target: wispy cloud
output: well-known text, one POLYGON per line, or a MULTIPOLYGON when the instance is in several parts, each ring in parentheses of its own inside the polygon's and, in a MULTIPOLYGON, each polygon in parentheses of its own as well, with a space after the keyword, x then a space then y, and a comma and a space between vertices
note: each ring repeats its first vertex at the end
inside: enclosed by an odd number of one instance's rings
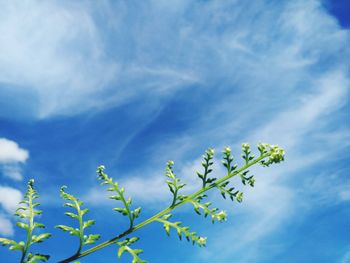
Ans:
MULTIPOLYGON (((73 115, 83 112, 119 106, 131 101, 142 101, 142 111, 152 113, 144 115, 147 120, 134 129, 123 142, 118 156, 138 138, 141 128, 146 129, 156 122, 162 128, 165 124, 157 119, 164 108, 184 107, 183 112, 175 109, 166 121, 187 120, 187 125, 178 129, 175 135, 161 137, 148 152, 151 170, 141 166, 133 175, 127 174, 118 180, 135 202, 160 206, 167 202, 169 195, 163 174, 165 158, 174 158, 177 174, 190 185, 197 184, 195 170, 200 170, 199 150, 211 146, 218 150, 227 145, 233 146, 235 155, 239 155, 239 145, 241 141, 277 143, 287 150, 286 162, 268 170, 255 170, 259 176, 256 188, 246 191, 245 205, 240 210, 243 228, 228 227, 211 238, 211 245, 202 255, 202 260, 223 262, 225 258, 244 253, 238 262, 259 262, 263 253, 258 244, 283 226, 300 206, 296 200, 300 194, 306 204, 326 198, 317 192, 328 183, 323 173, 309 181, 301 176, 306 168, 319 166, 325 160, 333 161, 349 147, 349 125, 344 120, 347 116, 339 114, 349 102, 349 31, 340 28, 322 6, 322 1, 310 0, 292 1, 219 2, 178 1, 170 3, 165 1, 150 1, 130 6, 120 2, 105 1, 98 8, 66 2, 47 3, 37 2, 23 4, 19 2, 4 5, 0 22, 0 46, 3 51, 0 55, 0 93, 4 108, 1 114, 7 117, 9 112, 43 118, 59 115, 73 115), (236 243, 234 238, 239 236, 241 244, 233 248, 224 245, 236 243), (298 190, 293 189, 295 179, 299 182, 298 190), (11 97, 22 103, 12 103, 11 97)), ((339 203, 349 201, 348 179, 342 182, 338 173, 334 172, 332 194, 339 203)), ((106 196, 104 191, 93 188, 84 199, 97 204, 106 196)), ((304 216, 302 209, 298 214, 300 219, 304 216)), ((6 170, 11 174, 11 165, 6 170)), ((283 250, 283 244, 276 249, 283 250)))
MULTIPOLYGON (((300 180, 305 180, 295 174, 306 168, 320 164, 325 159, 329 160, 348 147, 348 126, 331 126, 334 119, 348 102, 349 88, 350 84, 348 72, 349 63, 338 53, 349 54, 347 43, 349 39, 349 32, 339 28, 335 20, 327 14, 320 2, 311 0, 271 5, 261 2, 255 5, 241 4, 246 16, 237 18, 240 11, 227 4, 210 3, 200 11, 204 18, 212 17, 210 21, 202 21, 200 15, 194 12, 198 24, 194 23, 185 28, 178 26, 174 31, 182 29, 181 41, 187 44, 190 60, 180 61, 185 65, 191 64, 191 68, 199 83, 206 83, 203 89, 211 96, 208 104, 187 132, 154 148, 154 157, 163 156, 165 152, 170 154, 169 158, 178 158, 184 163, 191 163, 191 170, 195 170, 193 149, 204 146, 204 142, 220 148, 227 144, 237 145, 242 140, 253 142, 263 141, 281 144, 287 150, 286 163, 272 172, 264 170, 260 173, 267 174, 258 180, 256 188, 246 194, 245 208, 241 210, 244 214, 244 221, 242 229, 226 229, 212 240, 213 244, 205 253, 211 263, 214 257, 218 261, 261 241, 282 226, 300 207, 295 200, 300 193, 309 202, 306 189, 295 190, 290 182, 293 175, 300 180), (233 244, 236 236, 240 236, 241 246, 222 250, 226 243, 233 244), (201 31, 200 25, 206 25, 206 31, 201 31), (258 10, 270 10, 263 14, 258 10), (216 254, 219 248, 221 252, 220 257, 216 254), (206 53, 207 59, 200 55, 206 53), (216 35, 219 27, 220 35, 216 35), (220 85, 220 79, 225 83, 220 85), (226 239, 221 238, 225 234, 226 239)), ((147 171, 140 176, 126 177, 120 181, 140 200, 144 202, 163 200, 165 195, 163 179, 147 171)), ((246 256, 240 258, 240 262, 257 262, 261 253, 259 246, 252 246, 246 256)), ((184 171, 178 175, 189 174, 194 177, 185 176, 184 181, 195 178, 193 172, 184 171)), ((348 191, 344 188, 338 198, 347 199, 348 191)), ((194 107, 203 105, 193 100, 194 107)), ((283 250, 283 245, 276 249, 283 250)), ((304 215, 300 211, 299 218, 304 215)))
POLYGON ((94 102, 98 91, 112 80, 117 73, 118 65, 109 61, 103 51, 103 46, 96 26, 87 11, 79 6, 61 5, 54 3, 26 2, 14 2, 2 4, 0 24, 0 38, 2 51, 0 57, 0 80, 2 89, 1 93, 4 109, 3 114, 7 114, 9 109, 17 115, 44 117, 59 114, 74 114, 95 107, 94 102), (21 108, 14 108, 6 101, 9 95, 13 100, 21 102, 21 108), (30 94, 31 100, 21 100, 25 94, 30 94))

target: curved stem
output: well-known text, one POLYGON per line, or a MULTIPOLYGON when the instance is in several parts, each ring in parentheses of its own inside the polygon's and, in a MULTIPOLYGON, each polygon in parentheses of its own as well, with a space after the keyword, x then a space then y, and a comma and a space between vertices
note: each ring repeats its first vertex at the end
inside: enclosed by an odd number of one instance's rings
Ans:
POLYGON ((208 186, 202 188, 186 198, 181 201, 170 206, 135 226, 130 228, 124 232, 113 238, 91 248, 79 254, 73 256, 64 260, 57 262, 60 263, 67 263, 86 256, 105 247, 115 243, 118 240, 130 234, 154 221, 178 207, 186 203, 205 192, 219 185, 237 175, 251 166, 259 162, 265 158, 270 156, 270 153, 266 153, 255 159, 243 166, 239 169, 233 172, 228 174, 222 178, 213 183, 208 186))
POLYGON ((83 246, 84 238, 84 231, 83 226, 82 213, 80 207, 80 206, 77 200, 74 200, 74 202, 76 206, 78 214, 79 228, 79 247, 76 253, 77 255, 80 254, 81 250, 83 246))
POLYGON ((130 210, 129 206, 126 201, 124 196, 123 192, 113 185, 114 188, 116 192, 120 195, 121 201, 122 201, 124 206, 127 210, 128 216, 130 223, 130 227, 128 228, 132 228, 133 226, 133 220, 134 220, 132 216, 132 214, 130 210))

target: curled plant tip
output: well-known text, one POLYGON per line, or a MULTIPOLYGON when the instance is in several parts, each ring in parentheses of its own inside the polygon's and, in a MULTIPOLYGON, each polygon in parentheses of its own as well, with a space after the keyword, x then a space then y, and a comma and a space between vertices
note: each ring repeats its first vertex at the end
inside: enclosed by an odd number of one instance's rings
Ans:
POLYGON ((85 229, 92 226, 95 222, 94 220, 90 220, 84 221, 83 216, 89 211, 87 208, 83 209, 80 207, 84 204, 80 200, 73 195, 66 192, 66 186, 62 186, 60 190, 60 194, 62 199, 69 201, 65 203, 64 202, 64 206, 74 209, 76 213, 69 212, 65 212, 66 215, 78 221, 79 226, 76 228, 64 225, 57 225, 56 228, 60 229, 67 232, 71 235, 77 236, 79 239, 79 245, 76 254, 79 254, 84 245, 93 244, 100 238, 100 234, 95 234, 85 235, 85 229))
POLYGON ((165 171, 165 176, 170 180, 166 180, 167 186, 168 184, 169 189, 173 196, 172 202, 170 206, 174 206, 175 204, 178 200, 181 201, 187 197, 188 196, 181 195, 180 197, 178 194, 180 189, 184 187, 186 184, 183 183, 182 184, 180 179, 176 177, 176 175, 173 171, 172 166, 173 168, 174 162, 170 160, 167 163, 167 165, 165 171))
POLYGON ((274 163, 279 163, 283 161, 284 161, 285 152, 282 148, 277 145, 271 145, 264 143, 260 143, 258 146, 261 156, 264 155, 268 155, 268 160, 262 160, 260 163, 264 166, 268 166, 274 163))
POLYGON ((116 242, 120 247, 118 251, 118 258, 120 258, 124 252, 128 252, 133 258, 132 263, 147 263, 147 261, 141 259, 139 256, 143 251, 144 250, 138 249, 133 249, 129 246, 132 244, 138 241, 139 239, 138 237, 135 237, 131 238, 126 238, 125 240, 118 242, 116 242))
POLYGON ((230 173, 235 171, 238 165, 236 164, 232 165, 232 163, 234 159, 232 155, 231 154, 231 148, 229 147, 225 147, 223 151, 223 155, 224 155, 222 163, 227 170, 227 174, 231 174, 230 173))
POLYGON ((111 192, 115 192, 116 194, 109 197, 109 198, 114 200, 119 201, 123 204, 123 207, 119 207, 113 208, 113 210, 129 218, 129 224, 130 222, 129 229, 133 228, 134 221, 137 217, 138 218, 141 212, 141 207, 137 207, 137 208, 133 210, 131 209, 132 199, 130 198, 126 199, 124 195, 124 191, 125 191, 123 187, 119 187, 118 183, 113 181, 114 180, 110 177, 104 172, 105 168, 103 165, 102 165, 97 168, 97 172, 98 178, 102 181, 101 185, 109 185, 109 188, 106 190, 111 192))
POLYGON ((170 228, 174 228, 176 231, 180 240, 182 240, 182 236, 184 235, 187 241, 192 242, 193 245, 196 244, 200 247, 206 246, 206 242, 207 238, 205 237, 198 236, 196 232, 191 232, 189 231, 189 227, 185 227, 181 226, 183 222, 171 222, 168 220, 171 216, 171 214, 167 214, 162 217, 155 219, 159 222, 162 223, 167 235, 169 236, 170 234, 170 228))
POLYGON ((0 238, 0 242, 2 246, 9 246, 9 250, 19 250, 22 254, 20 262, 23 263, 34 263, 40 261, 44 262, 48 260, 51 256, 37 253, 33 254, 29 251, 30 245, 37 243, 42 243, 52 235, 49 233, 41 233, 38 235, 34 235, 34 230, 37 228, 45 228, 44 224, 36 222, 34 217, 42 214, 41 210, 36 209, 40 204, 33 201, 39 197, 39 196, 34 188, 34 179, 28 180, 27 190, 25 194, 24 199, 20 203, 21 206, 17 209, 15 215, 23 219, 15 224, 20 228, 24 229, 27 233, 27 237, 26 241, 15 242, 17 241, 4 238, 0 238))
POLYGON ((247 143, 243 143, 242 145, 242 149, 243 153, 242 156, 245 161, 246 165, 247 164, 254 159, 255 156, 253 155, 251 155, 251 149, 249 144, 247 143))

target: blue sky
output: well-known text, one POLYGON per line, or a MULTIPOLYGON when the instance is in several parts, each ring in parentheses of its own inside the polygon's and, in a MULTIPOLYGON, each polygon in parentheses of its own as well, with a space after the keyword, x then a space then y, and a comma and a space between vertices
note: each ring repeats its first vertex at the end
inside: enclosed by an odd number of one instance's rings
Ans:
MULTIPOLYGON (((243 263, 288 262, 350 263, 350 181, 349 172, 350 142, 350 70, 350 6, 347 0, 335 1, 298 0, 294 1, 168 1, 49 1, 1 1, 0 13, 0 235, 17 239, 24 238, 21 230, 14 227, 16 220, 12 215, 26 188, 26 181, 34 177, 44 213, 40 219, 53 234, 52 238, 34 249, 52 256, 50 262, 56 262, 75 252, 76 240, 53 228, 56 224, 69 223, 59 196, 59 187, 64 184, 90 208, 89 218, 97 220, 91 232, 102 233, 102 240, 107 240, 127 227, 127 221, 112 211, 113 202, 106 201, 104 190, 98 183, 95 172, 97 166, 104 163, 107 172, 123 185, 136 204, 144 207, 140 220, 145 219, 168 205, 170 197, 163 174, 166 161, 173 158, 176 172, 188 185, 187 192, 195 190, 198 183, 194 170, 200 169, 200 158, 207 147, 214 147, 218 154, 224 146, 230 146, 239 160, 241 142, 249 142, 254 145, 261 141, 281 145, 286 151, 286 162, 267 169, 256 168, 257 182, 253 190, 244 188, 245 198, 243 204, 231 204, 213 193, 209 197, 222 209, 228 211, 228 222, 212 226, 210 221, 196 215, 189 206, 179 209, 173 216, 208 239, 206 248, 197 248, 184 241, 180 242, 174 232, 169 239, 160 224, 149 225, 138 233, 140 240, 135 246, 144 250, 143 258, 151 262, 238 262, 243 263)), ((109 247, 83 259, 82 262, 117 262, 117 247, 109 247)), ((1 247, 0 262, 18 262, 19 254, 1 247)), ((125 254, 119 262, 130 262, 130 256, 125 254)), ((219 176, 223 167, 216 166, 219 176)), ((220 153, 215 157, 220 164, 220 153)))

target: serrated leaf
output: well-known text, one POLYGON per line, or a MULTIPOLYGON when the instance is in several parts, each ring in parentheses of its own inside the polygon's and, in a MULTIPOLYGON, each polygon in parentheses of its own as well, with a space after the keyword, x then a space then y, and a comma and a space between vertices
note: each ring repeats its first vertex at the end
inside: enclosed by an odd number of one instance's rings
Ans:
POLYGON ((39 261, 46 262, 48 259, 49 261, 50 256, 48 255, 38 254, 38 253, 34 255, 32 255, 32 256, 28 262, 29 263, 35 263, 36 261, 37 260, 41 260, 39 261))
POLYGON ((143 253, 143 250, 139 249, 133 249, 133 250, 136 255, 140 255, 139 254, 143 253))
POLYGON ((71 207, 72 208, 76 208, 76 205, 72 203, 67 203, 69 202, 65 203, 64 202, 64 206, 71 207))
POLYGON ((81 210, 82 216, 86 214, 86 213, 90 210, 86 208, 81 210))
POLYGON ((125 208, 113 208, 113 210, 120 213, 125 216, 128 215, 128 210, 125 208))
POLYGON ((73 228, 68 226, 62 225, 58 225, 54 227, 60 229, 61 229, 61 230, 69 232, 75 229, 73 228))
POLYGON ((121 197, 118 195, 113 195, 109 197, 110 199, 117 200, 117 201, 121 200, 121 197))
POLYGON ((74 228, 69 232, 71 235, 80 236, 80 232, 78 228, 75 228, 74 230, 74 228))
POLYGON ((170 228, 169 224, 165 223, 164 226, 164 228, 168 236, 170 235, 170 228))
POLYGON ((34 223, 34 228, 45 228, 45 225, 41 223, 35 222, 34 223))
POLYGON ((20 212, 16 212, 15 215, 18 216, 23 219, 26 218, 30 218, 30 215, 27 213, 20 212))
POLYGON ((90 234, 87 238, 85 242, 83 243, 86 244, 92 244, 96 242, 100 237, 100 235, 98 234, 90 234))
POLYGON ((129 246, 130 244, 134 243, 140 239, 137 237, 133 237, 128 239, 127 238, 128 241, 129 246))
POLYGON ((74 219, 79 219, 78 215, 71 212, 65 212, 65 216, 66 215, 74 219))
POLYGON ((17 244, 17 243, 16 241, 4 238, 0 238, 0 242, 2 246, 13 245, 17 244))
POLYGON ((133 212, 134 218, 137 218, 139 215, 141 211, 141 207, 136 208, 133 212))
POLYGON ((118 258, 121 258, 122 254, 125 252, 126 248, 125 246, 120 246, 120 248, 118 250, 118 258))
POLYGON ((37 210, 33 212, 35 215, 41 215, 43 211, 41 210, 37 210))
POLYGON ((167 214, 163 216, 164 221, 165 220, 168 220, 172 215, 171 214, 167 214))
POLYGON ((87 220, 89 221, 85 221, 83 224, 83 229, 87 228, 88 227, 89 227, 95 223, 95 221, 93 220, 87 220))
POLYGON ((50 233, 42 233, 44 234, 40 234, 39 236, 33 236, 32 238, 32 242, 35 243, 40 243, 44 241, 46 239, 52 236, 51 235, 50 233))
POLYGON ((26 230, 30 229, 29 228, 28 224, 21 222, 17 222, 16 224, 17 226, 26 230))
POLYGON ((23 251, 25 246, 25 244, 22 240, 21 242, 17 243, 14 244, 9 247, 10 250, 18 250, 23 251))

